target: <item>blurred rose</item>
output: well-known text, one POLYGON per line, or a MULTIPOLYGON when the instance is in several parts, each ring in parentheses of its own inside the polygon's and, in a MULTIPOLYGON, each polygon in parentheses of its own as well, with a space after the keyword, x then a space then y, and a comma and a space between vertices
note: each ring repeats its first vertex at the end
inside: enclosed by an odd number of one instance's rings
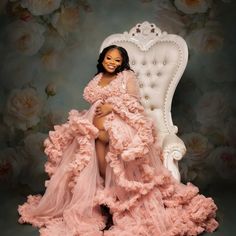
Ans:
POLYGON ((194 181, 198 174, 196 169, 191 166, 187 160, 181 160, 179 163, 180 172, 181 176, 181 180, 185 182, 190 182, 194 181))
POLYGON ((32 17, 31 13, 26 9, 22 8, 22 7, 19 1, 8 1, 8 3, 6 7, 6 12, 7 10, 8 15, 13 16, 17 18, 19 18, 24 21, 27 21, 31 19, 32 17))
POLYGON ((193 133, 188 133, 181 136, 186 146, 187 150, 187 152, 184 158, 191 160, 191 162, 198 164, 198 162, 201 162, 208 154, 212 148, 212 146, 209 142, 207 138, 199 133, 191 132, 193 133))
POLYGON ((224 134, 225 125, 222 121, 222 123, 217 123, 217 125, 212 125, 212 126, 208 124, 207 126, 201 126, 200 129, 201 133, 207 136, 215 146, 220 145, 221 145, 226 142, 226 138, 224 134))
POLYGON ((211 151, 213 147, 212 145, 207 138, 199 133, 197 133, 191 132, 193 133, 188 133, 181 136, 186 146, 187 152, 183 159, 179 162, 181 176, 182 180, 186 182, 193 181, 202 187, 206 184, 211 181, 212 176, 206 168, 207 157, 208 155, 211 151))
POLYGON ((187 14, 202 13, 206 12, 209 6, 209 1, 205 0, 175 0, 174 3, 177 8, 181 11, 187 14))
POLYGON ((66 8, 62 7, 60 13, 56 13, 54 16, 52 20, 52 25, 57 29, 59 33, 63 36, 67 35, 69 32, 73 32, 77 30, 75 29, 78 29, 79 17, 79 8, 77 7, 68 7, 66 8))
POLYGON ((66 48, 64 47, 66 46, 65 41, 58 33, 53 27, 50 27, 46 33, 45 34, 45 42, 42 49, 44 50, 42 51, 48 51, 53 50, 59 52, 66 48))
POLYGON ((204 28, 196 29, 191 32, 186 39, 190 48, 196 51, 207 53, 211 53, 222 47, 224 39, 220 26, 217 22, 216 22, 211 21, 206 24, 204 28))
POLYGON ((61 0, 21 0, 21 5, 23 8, 27 8, 33 15, 43 15, 51 13, 55 10, 59 8, 60 6, 61 0))
POLYGON ((0 181, 11 181, 16 182, 20 173, 24 167, 26 163, 25 155, 24 154, 20 149, 6 148, 0 151, 0 181))
MULTIPOLYGON (((24 140, 24 148, 27 154, 29 154, 32 158, 32 160, 34 160, 38 158, 41 158, 45 156, 44 152, 44 148, 43 143, 47 136, 47 135, 43 133, 38 132, 36 133, 32 133, 26 136, 24 140)), ((44 161, 46 160, 44 159, 43 159, 44 161)))
POLYGON ((52 111, 47 112, 45 116, 43 118, 43 122, 41 122, 41 130, 44 130, 44 132, 47 132, 54 129, 54 125, 57 125, 66 122, 67 116, 67 112, 65 111, 60 110, 60 108, 58 107, 52 111))
POLYGON ((32 17, 31 13, 27 10, 25 10, 21 12, 20 15, 20 19, 24 21, 29 21, 32 17))
POLYGON ((212 126, 215 124, 222 123, 222 120, 227 117, 229 109, 227 100, 226 99, 224 95, 218 91, 210 91, 212 92, 208 92, 201 97, 198 102, 195 108, 196 116, 197 121, 201 123, 202 125, 207 126, 212 126))
POLYGON ((181 16, 171 4, 168 4, 158 6, 156 19, 157 17, 158 27, 159 27, 163 30, 167 31, 169 33, 174 33, 183 36, 186 34, 186 27, 185 22, 186 20, 184 16, 181 16))
POLYGON ((218 147, 211 152, 208 158, 210 162, 210 164, 214 166, 218 174, 223 178, 231 178, 234 180, 235 180, 236 174, 236 149, 232 147, 224 146, 220 147, 218 147))
POLYGON ((204 164, 198 165, 192 165, 187 161, 189 160, 183 160, 185 161, 180 161, 179 165, 180 169, 181 177, 181 181, 186 183, 187 182, 192 182, 198 186, 202 188, 206 186, 211 182, 214 177, 214 172, 208 169, 204 164))
POLYGON ((40 121, 39 116, 42 106, 41 101, 37 93, 34 89, 30 88, 26 88, 21 90, 20 89, 16 89, 12 90, 8 98, 6 106, 6 111, 3 118, 5 123, 16 128, 23 130, 25 130, 35 125, 40 121))
POLYGON ((43 34, 45 30, 44 26, 35 22, 16 21, 16 22, 11 23, 8 27, 7 33, 9 38, 9 41, 13 48, 14 48, 19 52, 26 55, 33 55, 37 53, 42 46, 44 42, 45 39, 43 34))

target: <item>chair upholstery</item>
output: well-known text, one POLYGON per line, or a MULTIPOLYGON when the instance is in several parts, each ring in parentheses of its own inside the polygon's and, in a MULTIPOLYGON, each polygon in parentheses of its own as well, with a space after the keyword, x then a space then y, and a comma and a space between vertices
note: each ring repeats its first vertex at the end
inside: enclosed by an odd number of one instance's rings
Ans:
POLYGON ((147 114, 154 120, 159 136, 159 142, 162 147, 163 151, 164 164, 170 171, 175 178, 180 182, 180 175, 178 167, 178 161, 184 156, 186 149, 184 143, 176 134, 178 130, 177 126, 173 124, 171 113, 171 105, 174 92, 179 81, 186 67, 188 56, 188 51, 186 43, 180 36, 166 33, 161 31, 155 24, 146 21, 138 24, 129 31, 122 34, 113 34, 106 38, 102 44, 100 49, 100 53, 105 47, 114 44, 124 47, 128 52, 130 60, 130 65, 136 74, 139 81, 141 96, 141 101, 147 114))

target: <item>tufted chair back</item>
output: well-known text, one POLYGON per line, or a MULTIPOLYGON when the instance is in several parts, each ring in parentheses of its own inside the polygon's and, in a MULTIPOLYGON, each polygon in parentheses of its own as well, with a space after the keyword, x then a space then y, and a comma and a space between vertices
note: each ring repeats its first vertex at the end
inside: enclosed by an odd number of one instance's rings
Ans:
POLYGON ((136 74, 139 81, 141 96, 141 101, 147 114, 154 120, 159 136, 159 141, 163 148, 164 160, 164 164, 178 181, 180 178, 177 161, 181 159, 186 150, 183 142, 176 135, 178 130, 177 126, 173 125, 171 114, 171 105, 174 92, 179 81, 185 69, 187 63, 188 53, 186 42, 179 36, 163 32, 152 23, 144 22, 142 24, 138 24, 129 31, 122 34, 115 34, 111 35, 104 40, 100 49, 100 53, 105 47, 114 44, 124 47, 128 52, 130 60, 130 65, 136 74))

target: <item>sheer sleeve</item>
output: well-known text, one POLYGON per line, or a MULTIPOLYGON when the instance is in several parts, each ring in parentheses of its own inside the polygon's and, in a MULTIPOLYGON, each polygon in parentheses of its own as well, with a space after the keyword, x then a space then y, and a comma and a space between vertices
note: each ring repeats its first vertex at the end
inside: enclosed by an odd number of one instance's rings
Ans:
POLYGON ((126 74, 127 74, 126 79, 126 90, 128 94, 138 99, 139 101, 141 97, 140 93, 140 90, 138 84, 137 78, 134 73, 135 72, 129 71, 127 71, 126 74))

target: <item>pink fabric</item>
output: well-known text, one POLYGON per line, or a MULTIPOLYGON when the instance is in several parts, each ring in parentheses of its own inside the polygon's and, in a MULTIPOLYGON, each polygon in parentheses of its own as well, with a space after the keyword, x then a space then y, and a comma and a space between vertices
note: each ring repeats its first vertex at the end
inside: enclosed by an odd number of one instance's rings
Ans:
POLYGON ((41 236, 131 236, 135 235, 146 236, 161 236, 198 235, 204 231, 213 232, 218 226, 215 216, 217 208, 212 199, 198 194, 198 188, 189 183, 185 185, 177 182, 163 166, 160 160, 161 152, 158 146, 158 138, 155 133, 152 121, 145 116, 144 110, 139 101, 139 94, 136 79, 132 71, 123 71, 107 86, 103 88, 98 85, 101 74, 92 79, 84 91, 84 98, 91 103, 91 108, 83 114, 73 109, 69 114, 68 121, 64 124, 55 126, 55 130, 49 132, 49 136, 45 141, 45 152, 48 156, 48 160, 44 167, 50 178, 46 183, 47 190, 43 196, 28 196, 27 202, 20 206, 18 210, 21 216, 18 222, 23 223, 27 222, 39 227, 41 236), (99 173, 94 141, 99 133, 92 123, 96 107, 102 101, 112 103, 115 110, 106 117, 105 126, 110 138, 109 149, 106 157, 107 163, 106 177, 105 184, 99 173), (107 205, 112 212, 114 225, 108 230, 102 231, 105 226, 105 219, 100 210, 101 203, 107 205))

